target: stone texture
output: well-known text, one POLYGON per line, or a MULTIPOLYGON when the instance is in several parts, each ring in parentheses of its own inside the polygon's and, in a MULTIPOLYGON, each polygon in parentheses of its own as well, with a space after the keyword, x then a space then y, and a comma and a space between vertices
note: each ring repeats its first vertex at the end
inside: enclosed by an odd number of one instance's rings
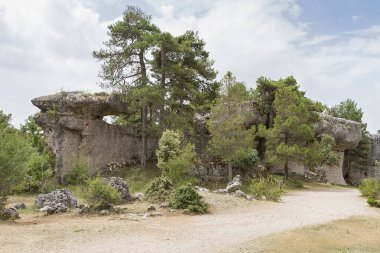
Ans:
MULTIPOLYGON (((115 95, 99 94, 87 94, 83 92, 62 92, 54 95, 39 97, 32 100, 32 103, 42 111, 34 116, 38 125, 42 127, 48 145, 56 156, 56 175, 59 182, 64 183, 64 177, 72 168, 79 159, 83 159, 88 164, 92 174, 95 174, 101 169, 107 168, 108 164, 134 164, 139 159, 141 142, 139 137, 132 128, 127 128, 109 124, 102 120, 103 116, 112 115, 129 114, 129 109, 128 104, 115 95)), ((156 140, 148 140, 148 159, 154 156, 156 144, 156 140)))
POLYGON ((236 175, 238 176, 235 176, 231 182, 229 182, 226 188, 226 190, 228 193, 235 192, 238 190, 240 190, 242 186, 242 180, 240 175, 236 175))
POLYGON ((78 206, 77 205, 77 201, 70 190, 64 189, 60 189, 46 194, 42 194, 38 195, 35 201, 35 205, 39 208, 41 208, 39 210, 48 214, 52 214, 62 212, 66 212, 69 208, 78 206))
POLYGON ((323 113, 320 114, 321 120, 318 124, 315 125, 315 131, 317 136, 322 136, 320 135, 326 134, 330 135, 335 138, 336 144, 336 151, 342 151, 356 147, 359 143, 361 139, 362 134, 361 127, 360 123, 344 119, 333 117, 323 113))
POLYGON ((15 207, 13 208, 18 209, 26 209, 26 204, 24 203, 19 203, 13 206, 15 207))
POLYGON ((111 177, 104 180, 120 193, 123 200, 130 201, 132 200, 132 197, 129 192, 129 188, 128 185, 122 178, 118 177, 111 177))
POLYGON ((16 208, 10 207, 12 208, 8 208, 4 209, 3 214, 4 215, 6 219, 14 220, 15 219, 20 219, 19 214, 16 208))

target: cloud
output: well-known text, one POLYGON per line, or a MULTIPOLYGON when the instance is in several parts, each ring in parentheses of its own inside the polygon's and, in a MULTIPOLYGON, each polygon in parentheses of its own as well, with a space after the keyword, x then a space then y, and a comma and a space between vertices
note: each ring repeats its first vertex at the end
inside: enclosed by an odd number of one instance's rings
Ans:
POLYGON ((0 31, 2 35, 0 39, 0 74, 2 78, 0 82, 0 108, 8 113, 12 113, 15 125, 20 124, 27 116, 37 111, 29 102, 34 97, 57 92, 62 88, 66 90, 90 90, 99 89, 97 85, 97 74, 100 66, 91 57, 91 52, 101 47, 102 43, 106 37, 105 33, 106 25, 99 21, 99 14, 86 7, 79 0, 60 0, 54 1, 44 0, 24 1, 2 0, 0 4, 0 31))
POLYGON ((166 3, 155 7, 162 12, 153 20, 163 29, 178 34, 182 33, 188 29, 198 30, 201 36, 205 41, 211 56, 215 61, 215 66, 222 76, 228 69, 234 72, 240 80, 245 81, 249 86, 254 87, 256 79, 260 76, 266 76, 274 79, 294 75, 301 84, 301 88, 307 91, 308 96, 331 106, 349 98, 354 99, 365 112, 364 119, 368 123, 370 131, 376 131, 380 126, 380 120, 376 119, 380 112, 380 107, 377 101, 376 91, 380 89, 380 74, 377 70, 380 63, 379 53, 380 47, 380 36, 379 27, 375 26, 363 30, 331 35, 326 33, 311 37, 308 25, 297 19, 297 15, 302 11, 295 1, 285 0, 280 1, 264 0, 251 1, 241 0, 230 1, 224 0, 213 1, 213 6, 203 16, 195 16, 190 14, 178 15, 181 11, 173 4, 166 3))
MULTIPOLYGON (((182 1, 168 0, 139 0, 140 6, 153 15, 153 21, 163 30, 179 35, 190 29, 199 31, 200 37, 204 39, 211 58, 215 60, 215 67, 219 72, 219 78, 229 69, 242 81, 254 88, 257 77, 264 76, 274 79, 294 75, 310 98, 332 105, 348 98, 353 98, 364 111, 364 118, 372 132, 380 128, 380 108, 377 95, 380 91, 380 73, 377 68, 380 64, 380 27, 375 25, 365 29, 336 34, 320 34, 312 36, 312 28, 298 18, 302 10, 295 0, 186 0, 182 1)), ((102 42, 106 40, 106 26, 116 18, 109 13, 122 13, 122 9, 118 10, 103 8, 104 2, 97 0, 40 0, 28 1, 1 0, 0 5, 0 75, 0 109, 13 113, 16 125, 36 110, 29 102, 33 97, 57 92, 61 88, 68 90, 99 90, 97 76, 100 66, 91 56, 91 52, 102 47, 102 42)), ((124 2, 120 0, 108 0, 111 6, 119 6, 124 2)))

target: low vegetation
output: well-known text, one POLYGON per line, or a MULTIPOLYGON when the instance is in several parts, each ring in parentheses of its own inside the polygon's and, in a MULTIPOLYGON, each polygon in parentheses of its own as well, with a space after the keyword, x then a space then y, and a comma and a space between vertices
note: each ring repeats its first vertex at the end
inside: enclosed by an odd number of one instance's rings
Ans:
POLYGON ((164 202, 168 201, 171 194, 174 188, 174 184, 170 178, 166 177, 158 177, 153 180, 148 188, 145 193, 145 199, 149 201, 155 203, 164 202))
POLYGON ((377 179, 363 179, 360 185, 359 184, 359 189, 361 192, 363 196, 370 197, 375 199, 379 197, 380 195, 380 181, 377 179))
POLYGON ((95 210, 109 209, 114 205, 121 204, 121 196, 119 192, 110 185, 104 182, 101 178, 97 177, 88 181, 88 191, 85 196, 85 200, 90 207, 95 210))
POLYGON ((170 197, 169 202, 169 206, 176 209, 182 209, 189 213, 207 213, 209 207, 207 203, 202 200, 202 196, 200 196, 192 186, 188 185, 182 185, 173 191, 170 197))
POLYGON ((85 185, 87 181, 89 178, 89 167, 87 163, 82 159, 78 159, 69 173, 65 176, 65 180, 67 184, 72 185, 85 185))
POLYGON ((266 177, 260 177, 252 179, 251 186, 251 192, 255 199, 261 200, 261 199, 265 198, 266 200, 279 201, 281 200, 281 196, 283 193, 283 183, 275 178, 273 175, 269 175, 266 177))

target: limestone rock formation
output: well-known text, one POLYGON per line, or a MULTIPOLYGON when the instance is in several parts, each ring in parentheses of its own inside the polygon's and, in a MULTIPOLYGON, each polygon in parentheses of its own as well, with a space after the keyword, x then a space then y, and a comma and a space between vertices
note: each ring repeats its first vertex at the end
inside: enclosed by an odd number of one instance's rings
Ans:
POLYGON ((60 189, 46 194, 42 194, 38 195, 35 201, 35 204, 39 209, 40 207, 40 211, 47 212, 47 214, 50 214, 62 212, 66 212, 69 208, 78 206, 77 205, 77 201, 70 190, 64 189, 60 189))
MULTIPOLYGON (((130 113, 128 104, 122 100, 116 95, 108 95, 104 93, 98 94, 89 94, 82 92, 62 92, 57 94, 35 98, 31 102, 42 111, 34 116, 36 123, 43 128, 48 145, 52 150, 56 156, 56 175, 59 182, 64 182, 65 175, 72 169, 76 162, 80 159, 84 160, 94 174, 101 169, 107 167, 108 164, 124 164, 135 163, 139 158, 140 137, 136 133, 132 127, 127 128, 109 124, 102 120, 104 116, 126 114, 130 113)), ((156 143, 156 141, 148 140, 148 158, 153 157, 156 143)))
POLYGON ((235 176, 231 182, 229 182, 226 188, 226 190, 228 193, 235 192, 238 190, 240 190, 242 186, 242 180, 240 175, 236 175, 238 176, 235 176))
POLYGON ((123 200, 130 201, 132 200, 132 197, 129 192, 129 188, 128 185, 122 178, 118 177, 111 177, 104 180, 120 193, 123 200))
POLYGON ((11 208, 7 208, 3 210, 3 214, 6 219, 14 220, 15 219, 20 219, 19 214, 16 208, 12 207, 11 208))
POLYGON ((356 147, 359 143, 361 139, 362 133, 361 128, 361 124, 357 122, 335 117, 322 113, 320 114, 321 120, 318 124, 315 125, 315 131, 318 136, 325 134, 331 135, 335 139, 336 143, 336 151, 342 151, 356 147))

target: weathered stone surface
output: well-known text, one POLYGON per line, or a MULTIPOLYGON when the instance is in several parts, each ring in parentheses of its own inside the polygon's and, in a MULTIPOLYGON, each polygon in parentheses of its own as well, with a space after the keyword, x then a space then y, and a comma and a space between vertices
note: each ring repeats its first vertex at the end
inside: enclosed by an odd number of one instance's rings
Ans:
POLYGON ((333 117, 329 115, 325 114, 320 114, 321 120, 318 124, 315 125, 315 131, 318 136, 325 134, 331 135, 335 139, 336 143, 336 151, 342 151, 356 147, 359 143, 361 139, 362 134, 361 127, 360 123, 344 119, 333 117))
POLYGON ((135 193, 132 197, 132 201, 142 201, 144 198, 144 193, 139 192, 135 193))
POLYGON ((11 220, 15 219, 19 219, 20 218, 19 215, 18 210, 17 212, 16 208, 10 207, 12 208, 8 208, 4 209, 3 214, 6 219, 11 219, 11 220))
POLYGON ((210 190, 206 188, 198 186, 195 186, 195 189, 200 192, 210 192, 210 190))
POLYGON ((132 197, 129 192, 129 188, 128 185, 122 178, 118 177, 111 177, 104 180, 120 193, 123 200, 131 201, 132 199, 132 197))
POLYGON ((35 201, 35 205, 41 209, 38 209, 42 212, 46 212, 47 214, 51 214, 63 212, 66 212, 69 208, 78 206, 77 205, 77 201, 70 190, 64 189, 60 189, 46 194, 42 194, 38 195, 35 201))
POLYGON ((26 209, 26 204, 24 203, 19 203, 13 206, 15 207, 13 208, 18 209, 26 209))
POLYGON ((228 193, 235 192, 238 190, 240 190, 242 186, 242 180, 240 175, 236 175, 238 176, 235 176, 231 182, 227 185, 226 190, 228 193))
MULTIPOLYGON (((88 94, 81 92, 62 92, 57 94, 33 99, 32 103, 42 111, 34 116, 38 125, 43 128, 46 141, 48 145, 56 156, 56 175, 59 182, 64 182, 65 175, 72 169, 76 162, 80 159, 86 162, 91 170, 90 173, 95 174, 101 169, 108 168, 108 164, 134 164, 140 157, 141 137, 130 127, 122 127, 109 124, 102 120, 103 116, 112 115, 129 114, 129 109, 128 104, 115 95, 99 94, 88 94)), ((157 140, 148 140, 148 159, 154 156, 157 140)))

